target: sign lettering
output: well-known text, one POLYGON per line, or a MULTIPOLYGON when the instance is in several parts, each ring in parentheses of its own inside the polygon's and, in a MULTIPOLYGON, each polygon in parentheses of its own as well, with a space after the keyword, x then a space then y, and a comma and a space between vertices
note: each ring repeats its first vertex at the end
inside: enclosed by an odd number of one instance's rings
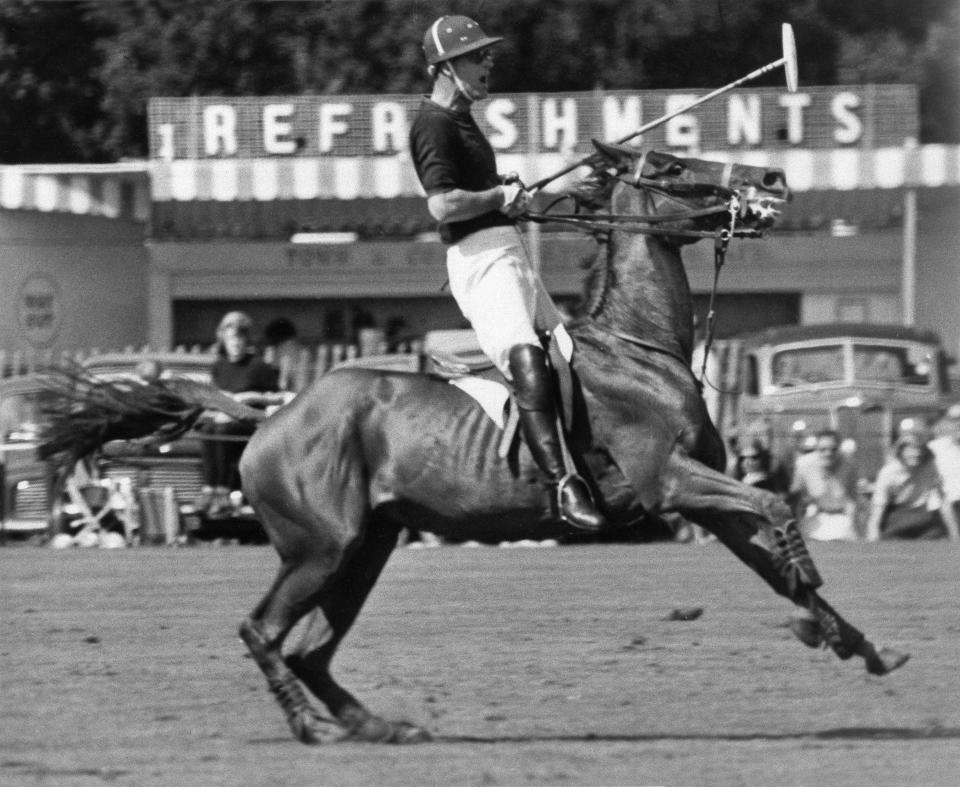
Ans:
MULTIPOLYGON (((654 91, 639 93, 619 91, 560 94, 503 94, 477 104, 472 111, 497 153, 591 152, 590 139, 613 141, 632 135, 644 123, 677 111, 679 116, 646 133, 636 144, 682 150, 754 149, 801 146, 812 148, 897 146, 918 134, 918 94, 915 85, 868 85, 836 87, 810 87, 793 94, 771 88, 734 92, 685 111, 697 97, 696 92, 654 91)), ((154 98, 149 105, 150 156, 166 160, 284 156, 337 157, 398 155, 406 151, 409 128, 421 100, 419 96, 325 96, 209 98, 154 98)))
POLYGON ((21 287, 18 306, 19 322, 27 340, 32 346, 40 348, 49 346, 59 331, 61 316, 61 307, 58 287, 54 279, 42 274, 36 274, 27 278, 21 287))

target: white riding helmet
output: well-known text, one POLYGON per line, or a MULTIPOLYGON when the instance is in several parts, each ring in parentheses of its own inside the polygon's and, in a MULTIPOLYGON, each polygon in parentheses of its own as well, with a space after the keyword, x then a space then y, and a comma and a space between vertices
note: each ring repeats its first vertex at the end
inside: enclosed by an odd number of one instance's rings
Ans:
POLYGON ((503 41, 503 37, 490 37, 486 35, 477 22, 465 16, 454 15, 439 17, 424 34, 423 48, 428 65, 434 65, 478 49, 484 48, 503 41))

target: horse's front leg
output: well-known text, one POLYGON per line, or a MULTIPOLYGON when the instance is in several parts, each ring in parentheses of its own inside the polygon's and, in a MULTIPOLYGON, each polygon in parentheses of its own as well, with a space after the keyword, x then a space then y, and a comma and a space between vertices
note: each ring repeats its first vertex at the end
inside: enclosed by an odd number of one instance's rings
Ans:
POLYGON ((880 676, 904 664, 910 656, 890 649, 877 650, 858 629, 851 625, 816 592, 823 582, 801 535, 789 507, 776 495, 739 482, 675 450, 669 459, 662 478, 662 498, 664 511, 676 511, 708 530, 767 581, 776 592, 790 599, 800 612, 790 626, 801 641, 813 648, 825 643, 843 660, 857 654, 865 659, 867 670, 880 676))

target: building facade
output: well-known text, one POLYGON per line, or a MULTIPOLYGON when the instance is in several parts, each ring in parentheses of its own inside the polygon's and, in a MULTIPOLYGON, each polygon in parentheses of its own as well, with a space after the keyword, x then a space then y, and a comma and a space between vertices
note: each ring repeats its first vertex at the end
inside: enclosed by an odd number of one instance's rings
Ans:
MULTIPOLYGON (((330 96, 308 97, 155 99, 150 106, 151 159, 112 169, 0 167, 0 275, 3 295, 0 348, 36 347, 56 352, 91 343, 102 347, 191 345, 210 341, 217 321, 226 309, 245 308, 260 327, 278 315, 293 319, 303 341, 355 341, 357 330, 373 327, 397 341, 464 324, 444 286, 444 257, 406 152, 406 133, 418 96, 330 96)), ((912 86, 811 87, 792 94, 768 88, 739 93, 676 118, 632 143, 685 155, 783 168, 795 197, 766 239, 733 242, 720 280, 719 329, 722 336, 775 324, 843 321, 917 324, 939 331, 951 353, 960 354, 960 261, 960 147, 916 144, 917 98, 912 86)), ((496 148, 501 171, 517 170, 528 183, 550 174, 591 151, 590 139, 620 139, 647 120, 688 104, 695 95, 653 91, 641 94, 504 95, 483 103, 475 113, 496 148)), ((585 262, 594 251, 590 238, 534 224, 526 236, 552 294, 575 305, 585 262)), ((705 304, 713 278, 712 246, 700 242, 684 252, 697 305, 705 304)), ((549 187, 559 191, 579 175, 575 172, 549 187)))

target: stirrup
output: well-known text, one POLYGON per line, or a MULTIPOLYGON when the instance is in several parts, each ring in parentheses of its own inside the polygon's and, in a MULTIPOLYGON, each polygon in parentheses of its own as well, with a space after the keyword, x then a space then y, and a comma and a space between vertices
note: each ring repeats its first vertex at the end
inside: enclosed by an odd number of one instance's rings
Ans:
POLYGON ((606 520, 597 508, 592 491, 584 479, 576 473, 572 472, 563 476, 556 484, 556 500, 557 512, 561 520, 580 531, 595 532, 603 528, 606 520), (596 525, 575 522, 565 514, 563 503, 563 492, 566 486, 573 481, 578 481, 585 491, 590 504, 593 508, 593 514, 598 520, 596 525))
POLYGON ((557 490, 557 500, 559 504, 563 490, 571 481, 579 481, 585 489, 590 500, 591 504, 595 505, 595 501, 592 490, 583 477, 574 472, 569 472, 563 476, 560 480, 556 482, 557 490))

